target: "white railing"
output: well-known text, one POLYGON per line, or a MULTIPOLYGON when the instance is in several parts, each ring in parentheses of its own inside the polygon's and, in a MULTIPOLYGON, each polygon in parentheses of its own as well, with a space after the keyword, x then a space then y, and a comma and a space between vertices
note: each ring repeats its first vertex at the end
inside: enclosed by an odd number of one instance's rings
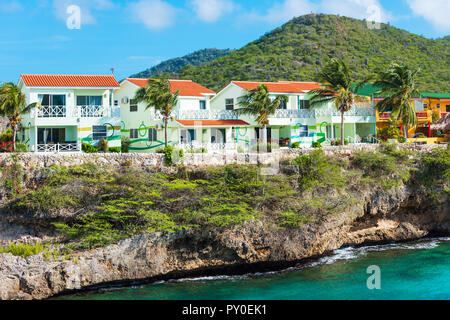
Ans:
POLYGON ((55 144, 38 144, 37 147, 37 152, 51 152, 55 153, 60 152, 76 152, 80 151, 80 149, 78 143, 57 143, 55 144))
POLYGON ((75 109, 75 117, 88 118, 102 117, 106 116, 107 108, 106 108, 102 106, 77 106, 75 109))
MULTIPOLYGON (((42 106, 35 109, 32 113, 32 117, 45 118, 63 118, 67 117, 80 118, 95 118, 104 117, 108 115, 108 107, 104 106, 78 106, 74 107, 68 106, 42 106)), ((116 116, 120 116, 120 110, 121 109, 117 108, 112 110, 116 116)))
MULTIPOLYGON (((371 116, 375 117, 376 116, 375 109, 373 108, 368 108, 364 107, 362 108, 357 106, 353 106, 353 108, 348 111, 347 110, 344 114, 344 116, 371 116)), ((332 115, 335 116, 341 116, 341 112, 335 109, 332 111, 332 115)))
POLYGON ((41 107, 37 109, 37 117, 42 118, 55 118, 66 117, 67 113, 67 107, 65 106, 41 106, 41 107))
POLYGON ((272 116, 275 118, 315 118, 315 110, 303 109, 278 109, 280 110, 276 110, 276 113, 272 116))
POLYGON ((197 141, 193 141, 190 143, 180 143, 176 146, 186 151, 192 150, 195 152, 200 152, 202 148, 204 148, 206 152, 212 151, 227 150, 234 150, 238 147, 236 143, 201 143, 197 141))
MULTIPOLYGON (((234 120, 238 119, 238 115, 231 110, 180 110, 172 112, 171 116, 178 120, 234 120)), ((156 111, 154 115, 154 120, 162 120, 162 117, 159 111, 156 111)))

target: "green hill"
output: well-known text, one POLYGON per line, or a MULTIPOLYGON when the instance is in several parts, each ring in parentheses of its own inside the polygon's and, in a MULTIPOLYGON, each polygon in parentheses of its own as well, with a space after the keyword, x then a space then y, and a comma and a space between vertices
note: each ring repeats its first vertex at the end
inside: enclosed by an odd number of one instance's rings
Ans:
POLYGON ((403 61, 412 66, 421 68, 419 81, 421 90, 429 92, 436 90, 450 92, 450 61, 449 36, 434 41, 382 23, 379 30, 369 30, 365 21, 339 16, 322 14, 318 15, 311 14, 295 18, 287 23, 242 48, 224 56, 197 66, 186 66, 179 71, 179 77, 183 79, 191 79, 213 90, 219 90, 231 80, 259 80, 270 81, 285 80, 308 81, 315 80, 316 72, 332 57, 339 57, 347 61, 356 75, 355 80, 360 80, 368 73, 379 68, 384 68, 393 60, 403 61))
POLYGON ((188 65, 197 66, 201 64, 215 59, 228 54, 233 51, 227 49, 223 50, 219 49, 204 49, 195 52, 186 56, 165 61, 151 68, 136 74, 135 74, 130 77, 143 78, 148 78, 148 77, 164 73, 172 74, 176 74, 181 68, 188 65))

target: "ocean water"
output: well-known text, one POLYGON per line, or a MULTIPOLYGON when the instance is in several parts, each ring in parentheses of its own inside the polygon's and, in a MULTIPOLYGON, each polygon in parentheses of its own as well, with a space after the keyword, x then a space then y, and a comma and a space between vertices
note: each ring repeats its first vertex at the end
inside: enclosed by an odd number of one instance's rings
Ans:
POLYGON ((262 299, 277 300, 351 299, 366 300, 386 299, 390 300, 403 299, 411 300, 422 299, 450 299, 450 238, 439 238, 407 243, 382 245, 356 248, 348 247, 334 251, 332 255, 326 256, 299 268, 293 268, 279 272, 274 272, 236 276, 205 277, 190 279, 172 280, 150 284, 128 287, 113 288, 90 291, 60 297, 56 299, 83 300, 200 300, 238 300, 243 299, 258 300, 262 299), (368 289, 367 280, 372 274, 367 273, 367 268, 374 265, 380 267, 380 289, 368 289))

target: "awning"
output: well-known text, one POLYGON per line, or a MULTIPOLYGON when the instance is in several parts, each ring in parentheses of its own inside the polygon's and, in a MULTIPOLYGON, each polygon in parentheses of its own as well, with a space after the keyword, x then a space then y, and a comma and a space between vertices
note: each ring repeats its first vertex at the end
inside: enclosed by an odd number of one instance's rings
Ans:
POLYGON ((186 127, 200 126, 205 127, 227 127, 231 126, 236 127, 240 127, 249 126, 249 123, 246 122, 242 120, 177 120, 177 122, 186 127))

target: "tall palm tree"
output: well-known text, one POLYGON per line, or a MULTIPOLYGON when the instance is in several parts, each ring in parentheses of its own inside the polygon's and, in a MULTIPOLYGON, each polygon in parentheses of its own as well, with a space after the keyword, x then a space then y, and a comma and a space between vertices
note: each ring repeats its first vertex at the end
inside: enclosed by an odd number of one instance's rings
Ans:
POLYGON ((403 127, 403 134, 407 139, 410 126, 414 127, 417 126, 417 119, 415 109, 411 101, 412 96, 420 94, 417 87, 416 80, 419 69, 412 69, 405 65, 403 65, 393 62, 386 71, 378 73, 375 85, 382 87, 379 92, 382 95, 388 97, 376 105, 380 113, 381 112, 391 111, 391 116, 396 123, 399 119, 402 123, 403 127))
POLYGON ((165 133, 165 147, 169 146, 168 145, 168 122, 171 117, 172 113, 178 102, 179 90, 173 94, 169 80, 164 78, 159 78, 157 79, 148 79, 148 84, 144 87, 140 88, 136 93, 134 99, 140 102, 144 102, 146 105, 146 110, 152 107, 154 107, 156 111, 159 111, 163 118, 165 133))
POLYGON ((267 86, 262 84, 255 89, 247 91, 245 95, 238 98, 238 105, 241 107, 234 111, 238 114, 244 114, 254 116, 256 117, 255 121, 262 127, 262 134, 261 138, 263 142, 265 138, 264 134, 267 124, 269 124, 268 118, 275 113, 282 103, 287 103, 288 99, 285 95, 278 95, 275 99, 271 99, 269 93, 267 86))
POLYGON ((322 69, 317 76, 318 80, 323 86, 319 89, 313 90, 310 94, 310 107, 314 108, 322 106, 330 102, 333 102, 335 107, 341 114, 341 146, 344 146, 344 114, 352 108, 354 103, 359 99, 363 100, 365 97, 360 97, 354 93, 367 81, 363 81, 355 86, 353 84, 350 70, 347 64, 343 61, 337 58, 332 58, 322 69))
POLYGON ((40 103, 34 103, 27 105, 25 95, 17 85, 13 83, 3 83, 0 87, 0 115, 8 118, 11 127, 13 131, 13 150, 16 151, 16 143, 17 129, 18 125, 22 122, 22 115, 30 112, 33 107, 40 106, 40 103))

